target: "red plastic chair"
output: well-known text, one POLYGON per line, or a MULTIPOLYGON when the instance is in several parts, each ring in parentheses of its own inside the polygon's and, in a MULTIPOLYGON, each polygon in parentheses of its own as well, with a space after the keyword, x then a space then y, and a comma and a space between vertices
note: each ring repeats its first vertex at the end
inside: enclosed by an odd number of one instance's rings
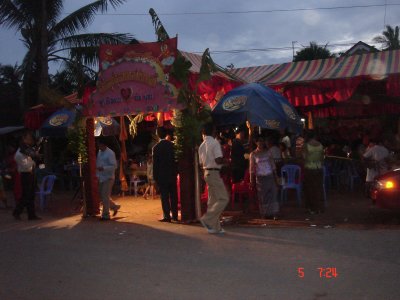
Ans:
POLYGON ((231 207, 234 208, 235 197, 237 194, 240 205, 242 205, 244 197, 247 196, 248 199, 254 199, 255 195, 255 191, 250 188, 250 174, 248 170, 246 170, 244 177, 244 178, 241 182, 235 183, 232 184, 231 201, 231 207))

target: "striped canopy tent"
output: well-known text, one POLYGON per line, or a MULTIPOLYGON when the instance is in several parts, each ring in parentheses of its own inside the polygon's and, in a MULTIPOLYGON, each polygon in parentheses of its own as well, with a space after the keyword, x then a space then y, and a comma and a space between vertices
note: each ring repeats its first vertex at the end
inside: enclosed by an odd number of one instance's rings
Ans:
POLYGON ((348 100, 352 98, 358 88, 362 87, 366 83, 377 82, 384 85, 385 89, 384 93, 385 97, 396 97, 400 96, 400 86, 399 82, 400 66, 400 50, 386 51, 343 57, 317 60, 295 62, 282 64, 280 67, 269 73, 258 81, 277 90, 290 100, 292 104, 298 107, 322 105, 331 102, 340 102, 348 100))
POLYGON ((275 64, 273 65, 267 65, 250 67, 231 69, 231 73, 239 78, 241 78, 244 82, 248 83, 259 82, 265 77, 271 74, 279 68, 281 67, 281 64, 275 64))

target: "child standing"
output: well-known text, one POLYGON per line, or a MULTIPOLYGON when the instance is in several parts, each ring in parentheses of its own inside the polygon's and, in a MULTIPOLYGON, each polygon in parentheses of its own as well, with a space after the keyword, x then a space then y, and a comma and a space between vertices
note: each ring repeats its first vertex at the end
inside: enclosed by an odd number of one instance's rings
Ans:
POLYGON ((143 195, 144 198, 147 199, 147 195, 151 195, 154 200, 154 188, 153 169, 153 159, 151 154, 148 155, 147 164, 147 176, 148 186, 147 186, 143 195))

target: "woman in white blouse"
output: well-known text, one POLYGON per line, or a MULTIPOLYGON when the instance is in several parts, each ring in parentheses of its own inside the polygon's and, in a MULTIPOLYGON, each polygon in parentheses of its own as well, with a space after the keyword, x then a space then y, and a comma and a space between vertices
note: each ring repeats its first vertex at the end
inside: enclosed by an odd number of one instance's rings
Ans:
POLYGON ((258 138, 257 143, 257 148, 250 155, 250 182, 252 187, 256 186, 257 191, 257 195, 261 217, 277 219, 277 215, 279 212, 279 204, 277 198, 278 190, 276 182, 276 169, 274 161, 271 154, 267 149, 263 138, 258 138))

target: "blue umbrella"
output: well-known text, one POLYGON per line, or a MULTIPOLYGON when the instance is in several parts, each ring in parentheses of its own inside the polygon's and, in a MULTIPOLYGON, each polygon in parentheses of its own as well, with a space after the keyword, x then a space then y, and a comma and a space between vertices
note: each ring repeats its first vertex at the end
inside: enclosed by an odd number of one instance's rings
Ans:
POLYGON ((52 114, 45 122, 39 130, 40 136, 55 137, 61 136, 65 136, 69 127, 72 125, 76 117, 76 112, 71 110, 65 109, 61 109, 52 114))
POLYGON ((213 118, 217 125, 239 125, 248 121, 251 125, 274 130, 284 130, 286 127, 289 131, 297 133, 301 131, 303 126, 300 118, 295 109, 287 99, 272 89, 258 83, 250 83, 238 87, 230 91, 222 97, 212 111, 213 118))
MULTIPOLYGON (((64 108, 59 110, 54 113, 47 119, 39 130, 40 136, 47 137, 62 137, 66 136, 68 130, 73 124, 75 120, 76 116, 76 110, 69 110, 64 108)), ((103 135, 106 136, 118 135, 120 130, 119 123, 110 117, 96 117, 95 120, 95 136, 103 135)))

